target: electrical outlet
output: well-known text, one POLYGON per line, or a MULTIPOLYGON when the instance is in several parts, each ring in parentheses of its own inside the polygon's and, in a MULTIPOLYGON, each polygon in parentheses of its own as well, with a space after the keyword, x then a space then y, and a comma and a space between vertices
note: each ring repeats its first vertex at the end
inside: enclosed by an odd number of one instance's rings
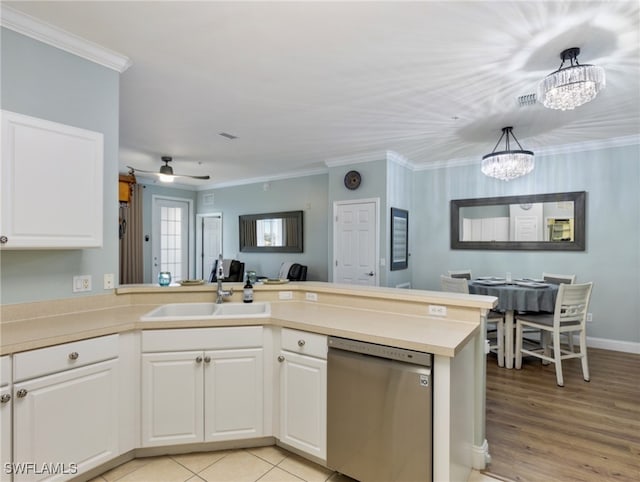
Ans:
POLYGON ((84 292, 91 291, 91 275, 82 275, 78 276, 73 276, 73 292, 84 292))
POLYGON ((104 289, 106 290, 115 288, 114 287, 114 274, 104 274, 104 289))
POLYGON ((586 318, 586 322, 590 322, 589 323, 593 322, 593 318, 592 313, 588 312, 586 318))
POLYGON ((279 291, 279 299, 282 300, 289 300, 293 299, 293 295, 292 291, 279 291))
POLYGON ((318 298, 317 293, 309 292, 308 291, 305 295, 306 300, 309 301, 318 301, 318 298))
POLYGON ((436 305, 429 305, 428 307, 428 311, 429 315, 446 316, 447 314, 447 308, 446 306, 436 305))

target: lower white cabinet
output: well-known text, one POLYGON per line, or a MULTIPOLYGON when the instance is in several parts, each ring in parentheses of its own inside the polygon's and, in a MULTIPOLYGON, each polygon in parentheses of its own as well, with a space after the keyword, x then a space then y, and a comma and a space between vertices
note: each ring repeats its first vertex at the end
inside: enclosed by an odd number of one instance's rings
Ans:
POLYGON ((113 359, 14 384, 14 424, 13 445, 14 465, 23 464, 24 472, 14 472, 14 480, 65 480, 118 456, 118 359, 113 359))
POLYGON ((316 457, 326 461, 326 413, 327 369, 326 353, 327 351, 326 336, 294 330, 282 329, 282 349, 278 357, 280 368, 280 440, 284 443, 316 457))
POLYGON ((171 346, 178 348, 196 345, 221 347, 221 349, 142 353, 142 445, 146 447, 187 443, 247 439, 264 435, 264 378, 263 348, 254 346, 262 343, 262 327, 240 327, 232 331, 216 328, 201 330, 177 330, 182 333, 166 333, 166 339, 161 331, 143 333, 143 351, 171 346), (230 348, 229 345, 250 345, 242 348, 230 348))
POLYGON ((0 358, 0 463, 2 464, 0 468, 0 481, 7 482, 11 480, 11 475, 10 471, 6 470, 6 464, 10 464, 12 460, 12 398, 11 375, 11 356, 4 356, 0 358))

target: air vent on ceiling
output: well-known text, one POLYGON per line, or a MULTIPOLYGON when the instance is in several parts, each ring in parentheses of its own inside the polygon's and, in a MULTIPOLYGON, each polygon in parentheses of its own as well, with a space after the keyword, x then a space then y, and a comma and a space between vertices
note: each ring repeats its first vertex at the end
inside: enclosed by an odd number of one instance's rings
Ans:
POLYGON ((218 134, 231 140, 236 139, 238 137, 231 134, 224 132, 222 132, 218 134))
POLYGON ((535 104, 537 100, 536 98, 536 94, 535 93, 532 93, 524 95, 518 97, 518 103, 520 107, 528 106, 531 105, 535 104))

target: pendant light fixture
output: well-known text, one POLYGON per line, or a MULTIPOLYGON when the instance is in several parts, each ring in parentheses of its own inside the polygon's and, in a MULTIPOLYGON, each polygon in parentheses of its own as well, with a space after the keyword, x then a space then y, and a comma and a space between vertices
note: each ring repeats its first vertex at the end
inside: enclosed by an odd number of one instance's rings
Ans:
POLYGON ((528 174, 534 169, 534 154, 532 151, 524 150, 512 132, 513 127, 502 127, 502 134, 492 152, 482 157, 481 171, 485 175, 506 181, 528 174), (510 136, 515 141, 519 148, 518 150, 512 150, 510 144, 510 136), (504 137, 505 141, 505 149, 500 151, 495 151, 504 137))
POLYGON ((580 48, 574 47, 564 50, 560 55, 562 61, 559 69, 545 77, 538 86, 538 97, 545 107, 553 109, 571 110, 594 99, 600 90, 605 87, 605 74, 603 68, 588 64, 580 65, 577 58, 580 52, 580 48), (565 61, 570 61, 570 65, 563 68, 565 61))

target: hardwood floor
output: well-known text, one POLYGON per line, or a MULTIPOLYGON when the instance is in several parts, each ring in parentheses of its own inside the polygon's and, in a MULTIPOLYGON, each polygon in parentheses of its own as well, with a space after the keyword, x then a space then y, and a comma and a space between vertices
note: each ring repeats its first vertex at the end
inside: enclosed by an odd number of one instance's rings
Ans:
POLYGON ((487 425, 486 434, 492 461, 486 473, 508 480, 533 482, 574 481, 640 481, 640 355, 630 354, 590 348, 588 352, 591 379, 589 383, 583 381, 580 363, 578 359, 563 361, 564 389, 556 386, 554 365, 542 366, 540 360, 533 358, 523 359, 523 370, 499 368, 491 355, 487 361, 487 425))

